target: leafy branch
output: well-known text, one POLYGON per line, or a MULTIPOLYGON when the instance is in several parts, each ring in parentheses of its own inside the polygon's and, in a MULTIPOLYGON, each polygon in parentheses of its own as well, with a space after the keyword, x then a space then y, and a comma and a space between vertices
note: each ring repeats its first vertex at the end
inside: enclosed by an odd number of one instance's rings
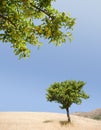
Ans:
POLYGON ((47 16, 53 20, 54 18, 54 16, 52 16, 47 12, 48 11, 44 9, 44 10, 40 8, 35 5, 34 6, 31 2, 30 5, 32 6, 41 12, 42 12, 47 15, 47 16))
POLYGON ((8 18, 3 16, 3 15, 0 14, 0 18, 1 18, 8 21, 9 22, 15 27, 16 27, 14 23, 8 18))
POLYGON ((56 45, 59 45, 66 42, 67 38, 70 39, 72 39, 72 34, 71 32, 75 23, 75 19, 74 19, 67 15, 63 12, 60 12, 56 9, 52 7, 51 2, 54 0, 46 0, 48 1, 42 0, 34 0, 36 1, 30 0, 14 0, 9 1, 5 0, 1 0, 3 1, 0 1, 0 22, 1 26, 0 27, 0 31, 1 35, 0 36, 0 40, 4 42, 9 42, 11 43, 14 50, 15 55, 19 55, 21 58, 26 57, 27 57, 30 55, 30 51, 27 46, 29 44, 36 46, 36 45, 40 46, 41 45, 40 38, 44 37, 42 38, 48 39, 49 43, 52 43, 56 45), (36 23, 36 19, 37 19, 42 22, 39 25, 36 23), (2 36, 2 32, 4 33, 2 36))

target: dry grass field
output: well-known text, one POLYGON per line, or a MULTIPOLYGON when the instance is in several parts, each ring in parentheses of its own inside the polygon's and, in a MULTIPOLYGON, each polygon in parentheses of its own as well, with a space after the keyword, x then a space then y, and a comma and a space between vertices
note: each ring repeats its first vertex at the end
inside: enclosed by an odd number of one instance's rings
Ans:
POLYGON ((86 118, 73 115, 71 115, 72 120, 71 124, 68 124, 66 120, 67 120, 66 115, 64 114, 53 113, 37 112, 0 112, 0 130, 101 130, 101 121, 98 121, 91 119, 86 118))

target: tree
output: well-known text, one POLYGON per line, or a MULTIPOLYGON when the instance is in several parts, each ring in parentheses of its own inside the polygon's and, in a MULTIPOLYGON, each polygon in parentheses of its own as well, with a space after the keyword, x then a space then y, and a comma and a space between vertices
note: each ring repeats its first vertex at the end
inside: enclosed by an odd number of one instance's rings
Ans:
POLYGON ((82 81, 78 81, 78 82, 74 80, 68 81, 70 80, 67 80, 63 82, 58 83, 60 82, 56 82, 51 85, 50 86, 47 90, 46 96, 47 100, 51 102, 54 101, 62 105, 59 107, 62 109, 66 109, 68 121, 69 122, 71 121, 69 113, 69 109, 70 107, 73 103, 77 104, 81 104, 82 102, 82 98, 85 99, 89 98, 89 97, 82 89, 85 84, 86 83, 82 81))
POLYGON ((15 55, 19 55, 21 57, 19 58, 25 57, 29 57, 30 53, 30 51, 28 48, 28 46, 29 44, 40 47, 43 44, 40 42, 40 38, 44 38, 49 40, 49 43, 53 43, 56 45, 62 45, 60 44, 66 42, 67 36, 71 41, 72 35, 72 33, 71 32, 75 23, 75 19, 70 17, 70 16, 63 12, 60 12, 56 9, 52 7, 52 2, 57 0, 0 0, 0 40, 3 42, 7 43, 7 42, 11 43, 11 46, 12 48, 13 46, 15 55))

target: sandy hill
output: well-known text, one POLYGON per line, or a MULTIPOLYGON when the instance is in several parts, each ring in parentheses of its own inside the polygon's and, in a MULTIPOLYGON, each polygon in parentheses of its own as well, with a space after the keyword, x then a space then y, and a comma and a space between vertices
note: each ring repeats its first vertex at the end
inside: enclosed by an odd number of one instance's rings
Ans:
POLYGON ((74 115, 81 116, 90 118, 98 120, 101 120, 101 108, 94 110, 90 112, 78 112, 72 114, 74 115))
POLYGON ((91 119, 86 118, 73 115, 71 115, 72 121, 72 123, 71 124, 67 124, 66 119, 67 121, 66 115, 64 114, 53 113, 35 112, 0 112, 0 130, 101 130, 101 121, 98 121, 91 119))

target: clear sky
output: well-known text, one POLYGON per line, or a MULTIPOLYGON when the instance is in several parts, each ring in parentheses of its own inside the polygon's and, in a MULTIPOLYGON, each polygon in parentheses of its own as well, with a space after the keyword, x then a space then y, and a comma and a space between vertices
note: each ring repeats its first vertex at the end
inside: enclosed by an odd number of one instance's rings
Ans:
POLYGON ((87 82, 84 88, 85 91, 90 95, 90 99, 83 101, 82 105, 71 105, 71 112, 84 111, 89 111, 97 108, 101 108, 101 50, 101 0, 83 0, 85 1, 77 0, 68 0, 61 1, 63 0, 57 0, 57 2, 53 5, 61 11, 70 12, 72 16, 76 18, 76 23, 75 28, 73 33, 74 39, 72 43, 67 42, 60 47, 56 47, 51 44, 47 44, 47 41, 44 41, 44 45, 37 51, 37 47, 31 47, 32 52, 30 58, 25 60, 24 59, 20 60, 13 54, 13 50, 9 44, 4 44, 0 41, 0 111, 29 111, 38 112, 42 111, 47 112, 65 112, 65 110, 61 110, 58 106, 60 106, 56 103, 47 102, 45 96, 46 90, 50 85, 56 81, 73 80, 81 80, 87 82))

